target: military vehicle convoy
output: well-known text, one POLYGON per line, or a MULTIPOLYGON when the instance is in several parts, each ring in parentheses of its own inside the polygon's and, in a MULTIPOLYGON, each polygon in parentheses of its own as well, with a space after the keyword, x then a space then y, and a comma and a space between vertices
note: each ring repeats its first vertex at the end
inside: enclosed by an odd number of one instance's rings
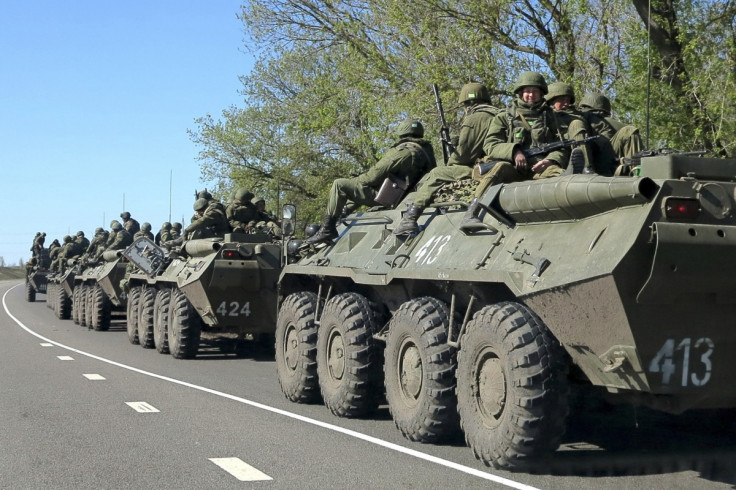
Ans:
POLYGON ((236 341, 248 339, 273 346, 277 300, 277 283, 283 263, 282 244, 267 233, 242 234, 230 233, 223 238, 194 239, 184 242, 182 246, 168 251, 162 249, 146 238, 138 238, 124 253, 139 269, 129 276, 130 289, 127 306, 127 329, 130 342, 148 348, 156 348, 159 353, 169 353, 176 358, 192 358, 197 355, 201 339, 216 339, 229 338, 236 341))
POLYGON ((72 297, 74 286, 74 280, 76 273, 74 267, 70 267, 62 273, 57 272, 48 276, 47 293, 47 305, 55 314, 60 319, 67 319, 71 318, 72 304, 72 297))
POLYGON ((283 269, 279 284, 281 296, 276 331, 276 360, 280 385, 287 399, 301 403, 321 401, 337 416, 365 417, 385 398, 397 428, 411 441, 434 442, 455 436, 461 428, 476 457, 495 468, 524 469, 545 459, 559 447, 570 411, 571 392, 603 392, 611 399, 677 414, 685 410, 736 407, 736 387, 731 378, 736 338, 730 328, 736 313, 734 274, 736 235, 736 160, 711 159, 673 153, 643 157, 634 177, 578 175, 500 185, 490 188, 481 200, 481 224, 462 226, 466 202, 449 200, 427 208, 419 219, 420 233, 406 239, 392 234, 404 208, 371 210, 346 217, 335 242, 303 254, 283 269))

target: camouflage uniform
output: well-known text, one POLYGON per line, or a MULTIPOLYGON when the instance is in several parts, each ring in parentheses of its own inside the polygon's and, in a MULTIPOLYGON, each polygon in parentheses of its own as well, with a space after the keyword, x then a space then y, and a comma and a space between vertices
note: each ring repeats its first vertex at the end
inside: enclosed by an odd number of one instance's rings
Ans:
POLYGON ((208 202, 205 198, 201 198, 194 202, 194 210, 201 214, 196 221, 192 222, 183 232, 183 236, 187 239, 218 237, 223 237, 225 233, 230 232, 230 227, 227 221, 224 208, 222 204, 214 200, 208 202))
POLYGON ((104 250, 106 251, 113 250, 122 250, 128 247, 133 242, 133 238, 127 230, 126 231, 118 221, 114 221, 107 245, 104 250))
POLYGON ((154 242, 158 245, 164 242, 171 240, 171 223, 167 222, 164 222, 161 227, 161 228, 157 233, 154 238, 154 242))
POLYGON ((611 117, 611 105, 609 99, 602 94, 588 93, 582 100, 580 106, 588 124, 592 130, 593 134, 601 135, 609 140, 617 158, 629 158, 642 151, 643 146, 639 130, 634 126, 625 124, 611 117))
POLYGON ((132 218, 130 212, 124 212, 119 215, 123 220, 123 226, 126 230, 132 236, 140 230, 140 225, 138 221, 132 218))
POLYGON ((170 236, 171 240, 175 240, 181 236, 182 224, 178 222, 174 222, 171 227, 170 234, 170 236))
POLYGON ((245 233, 251 231, 251 227, 255 225, 257 214, 257 210, 250 201, 253 197, 252 193, 243 188, 237 190, 235 195, 231 203, 226 210, 226 216, 230 226, 234 232, 245 233))
POLYGON ((141 225, 141 229, 133 236, 133 240, 143 237, 150 239, 152 241, 154 240, 154 236, 151 231, 151 226, 149 222, 145 222, 141 225))

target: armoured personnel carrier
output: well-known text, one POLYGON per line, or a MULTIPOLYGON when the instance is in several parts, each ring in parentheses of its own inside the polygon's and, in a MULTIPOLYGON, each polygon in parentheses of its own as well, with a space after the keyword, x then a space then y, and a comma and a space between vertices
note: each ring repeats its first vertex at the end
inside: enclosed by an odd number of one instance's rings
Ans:
POLYGON ((122 251, 107 251, 102 254, 102 262, 88 265, 75 275, 72 296, 72 307, 71 318, 76 324, 96 330, 108 330, 112 319, 112 312, 116 309, 121 310, 126 307, 125 296, 120 286, 120 281, 124 277, 128 262, 122 256, 122 251))
POLYGON ((127 328, 130 342, 148 348, 155 348, 161 353, 169 353, 176 358, 194 358, 198 353, 201 338, 212 339, 229 338, 237 341, 249 339, 273 345, 277 300, 277 282, 282 267, 283 257, 280 241, 266 233, 245 234, 231 233, 222 238, 197 239, 184 242, 182 246, 167 252, 146 238, 137 239, 124 253, 140 269, 129 276, 130 289, 127 312, 127 328))
POLYGON ((733 270, 736 223, 734 212, 736 160, 709 159, 682 154, 661 154, 641 159, 637 177, 569 176, 494 186, 481 199, 481 224, 462 226, 467 203, 460 201, 437 203, 422 213, 419 233, 406 239, 391 234, 401 218, 401 209, 371 210, 345 218, 336 241, 304 255, 283 269, 280 281, 281 296, 276 333, 276 357, 279 380, 285 396, 296 403, 322 400, 335 415, 348 417, 369 414, 385 396, 396 427, 412 441, 435 442, 462 432, 478 459, 497 468, 526 469, 550 456, 559 447, 570 411, 572 388, 581 393, 603 392, 611 399, 677 414, 687 410, 736 407, 736 387, 731 378, 736 340, 729 327, 736 313, 733 270))
POLYGON ((48 277, 49 273, 50 260, 47 248, 43 248, 39 254, 32 261, 26 268, 25 291, 25 299, 29 302, 35 302, 37 293, 45 294, 47 290, 48 277))
POLYGON ((48 276, 47 293, 47 306, 51 308, 59 319, 70 319, 72 310, 72 297, 74 286, 74 279, 77 272, 71 263, 70 266, 62 273, 58 272, 48 276))

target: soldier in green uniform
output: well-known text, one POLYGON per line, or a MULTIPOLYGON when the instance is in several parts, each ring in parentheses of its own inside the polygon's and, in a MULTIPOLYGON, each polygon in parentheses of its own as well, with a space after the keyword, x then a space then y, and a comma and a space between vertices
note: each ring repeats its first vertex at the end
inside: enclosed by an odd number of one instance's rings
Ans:
MULTIPOLYGON (((171 224, 170 236, 171 240, 177 239, 181 236, 182 224, 179 222, 175 222, 171 224)), ((162 242, 163 244, 163 239, 162 242)))
POLYGON ((261 231, 265 231, 277 236, 281 236, 281 230, 279 221, 273 216, 266 211, 265 199, 258 197, 253 197, 251 201, 256 210, 256 228, 261 231))
POLYGON ((59 243, 58 239, 54 239, 50 245, 48 251, 49 249, 49 257, 52 262, 57 258, 61 248, 61 244, 59 243))
POLYGON ((123 226, 126 230, 132 236, 140 230, 140 225, 138 221, 132 218, 129 212, 125 211, 120 214, 120 216, 123 221, 123 226))
POLYGON ((222 203, 209 201, 205 198, 200 198, 195 201, 193 207, 198 219, 190 224, 183 232, 183 236, 187 239, 222 237, 230 230, 222 203))
POLYGON ((330 241, 338 235, 336 228, 338 218, 345 206, 365 205, 369 206, 377 204, 375 200, 379 190, 385 179, 392 175, 408 182, 411 187, 428 171, 436 167, 436 161, 431 143, 423 139, 424 129, 420 121, 408 118, 397 125, 396 133, 399 139, 372 168, 363 174, 351 179, 345 178, 337 179, 333 182, 327 207, 327 211, 319 230, 306 241, 313 244, 330 241))
POLYGON ((158 245, 166 241, 172 240, 170 234, 172 224, 168 221, 163 223, 160 229, 157 233, 154 238, 154 242, 158 245))
POLYGON ((251 229, 252 224, 256 221, 257 211, 251 202, 253 194, 245 188, 240 188, 236 190, 233 200, 226 210, 226 216, 229 224, 233 231, 239 233, 248 233, 251 229))
MULTIPOLYGON (((493 165, 490 171, 482 176, 479 185, 476 189, 474 203, 480 198, 488 187, 501 183, 553 177, 561 175, 569 163, 570 151, 564 149, 553 151, 542 157, 528 160, 523 151, 540 145, 564 139, 562 131, 559 127, 554 112, 547 104, 543 96, 548 93, 548 87, 543 75, 528 70, 519 76, 513 90, 515 97, 505 111, 499 113, 493 120, 484 144, 484 149, 493 165)), ((475 216, 478 207, 470 207, 463 219, 464 223, 479 221, 475 216)), ((584 161, 577 165, 582 169, 584 161)), ((584 155, 578 154, 581 161, 584 155)))
POLYGON ((580 104, 580 108, 593 132, 593 134, 602 135, 610 141, 617 158, 629 158, 642 151, 643 146, 639 129, 634 126, 626 124, 611 117, 611 104, 609 99, 601 93, 587 93, 583 98, 580 104))
POLYGON ((141 226, 140 230, 137 233, 133 235, 133 239, 135 240, 142 237, 145 237, 153 241, 154 240, 154 236, 151 231, 152 227, 150 223, 144 222, 141 226))
POLYGON ((51 270, 56 271, 63 273, 66 268, 66 263, 67 259, 71 257, 71 252, 74 245, 73 238, 69 235, 65 235, 63 238, 63 242, 56 257, 51 266, 51 270))
POLYGON ((113 250, 122 250, 128 247, 133 241, 132 235, 123 227, 121 223, 115 220, 111 224, 111 231, 109 240, 108 238, 108 243, 104 250, 106 251, 113 250))
POLYGON ((498 113, 498 109, 490 105, 490 94, 485 86, 480 83, 470 83, 463 86, 459 93, 458 102, 464 109, 464 115, 461 126, 456 147, 448 160, 447 165, 434 168, 426 177, 417 191, 414 200, 393 232, 396 235, 407 235, 418 231, 417 219, 421 214, 424 208, 433 201, 435 193, 442 185, 471 177, 473 165, 486 155, 482 146, 494 116, 498 113))

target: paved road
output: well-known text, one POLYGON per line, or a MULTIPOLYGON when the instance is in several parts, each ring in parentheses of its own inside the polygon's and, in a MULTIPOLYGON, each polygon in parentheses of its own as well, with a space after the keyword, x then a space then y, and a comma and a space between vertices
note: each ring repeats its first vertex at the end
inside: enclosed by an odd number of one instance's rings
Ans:
POLYGON ((26 303, 17 282, 0 282, 0 330, 3 334, 0 352, 0 488, 198 488, 552 488, 559 489, 730 488, 734 482, 735 431, 717 417, 672 418, 629 409, 591 411, 571 425, 569 438, 555 457, 553 469, 539 474, 517 474, 492 470, 479 463, 461 441, 447 445, 424 445, 407 441, 395 429, 385 406, 372 420, 347 420, 334 417, 322 406, 291 404, 280 393, 272 354, 252 351, 241 358, 208 345, 195 360, 180 360, 129 344, 122 319, 115 320, 109 332, 88 331, 67 320, 58 320, 45 305, 45 295, 39 294, 36 303, 26 303))

